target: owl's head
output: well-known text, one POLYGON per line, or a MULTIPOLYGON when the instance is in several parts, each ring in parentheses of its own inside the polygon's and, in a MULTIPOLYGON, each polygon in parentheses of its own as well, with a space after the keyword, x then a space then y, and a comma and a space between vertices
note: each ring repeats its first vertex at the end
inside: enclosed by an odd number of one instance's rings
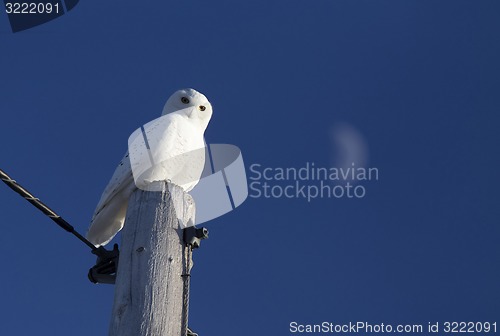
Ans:
POLYGON ((206 127, 212 115, 212 106, 206 97, 199 92, 190 88, 178 90, 170 96, 165 105, 161 116, 177 111, 186 109, 185 112, 188 117, 192 119, 199 119, 206 127))

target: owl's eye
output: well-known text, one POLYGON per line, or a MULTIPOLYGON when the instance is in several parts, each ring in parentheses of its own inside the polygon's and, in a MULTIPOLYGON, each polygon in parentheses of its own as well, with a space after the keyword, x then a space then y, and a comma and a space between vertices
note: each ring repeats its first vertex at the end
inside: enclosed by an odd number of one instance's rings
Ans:
POLYGON ((202 105, 201 105, 197 108, 201 111, 205 111, 206 109, 206 107, 202 105))
POLYGON ((182 103, 185 104, 189 104, 190 100, 186 97, 182 97, 181 100, 182 103))

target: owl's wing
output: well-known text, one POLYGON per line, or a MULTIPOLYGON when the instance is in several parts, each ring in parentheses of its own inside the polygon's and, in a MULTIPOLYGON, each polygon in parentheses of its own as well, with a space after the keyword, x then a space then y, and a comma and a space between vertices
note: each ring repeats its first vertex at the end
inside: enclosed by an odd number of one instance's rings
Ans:
POLYGON ((106 245, 122 227, 124 223, 128 199, 135 187, 130 166, 129 154, 127 152, 124 157, 116 169, 110 181, 104 191, 93 215, 89 229, 87 233, 87 239, 97 246, 106 245))
POLYGON ((118 165, 111 179, 103 192, 101 198, 96 207, 92 220, 96 219, 95 218, 110 201, 119 193, 134 183, 133 176, 130 163, 129 154, 130 153, 126 152, 123 158, 118 165))

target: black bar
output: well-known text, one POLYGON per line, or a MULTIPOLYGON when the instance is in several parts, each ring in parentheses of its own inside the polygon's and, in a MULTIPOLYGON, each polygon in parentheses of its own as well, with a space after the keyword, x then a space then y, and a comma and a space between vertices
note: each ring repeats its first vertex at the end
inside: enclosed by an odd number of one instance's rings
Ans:
POLYGON ((17 193, 50 218, 59 226, 68 232, 71 233, 84 243, 94 251, 98 248, 75 230, 73 226, 68 223, 68 222, 58 215, 46 205, 11 178, 2 170, 0 168, 0 179, 8 186, 17 193))

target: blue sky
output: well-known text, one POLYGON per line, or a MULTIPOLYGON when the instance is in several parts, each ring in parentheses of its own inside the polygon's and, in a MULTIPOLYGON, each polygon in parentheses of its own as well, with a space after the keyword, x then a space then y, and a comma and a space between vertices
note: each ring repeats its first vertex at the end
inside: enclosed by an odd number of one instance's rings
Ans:
MULTIPOLYGON (((336 159, 331 129, 344 122, 362 136, 368 149, 368 166, 379 169, 379 180, 364 183, 367 193, 362 199, 249 198, 240 208, 207 224, 211 236, 195 254, 189 324, 202 335, 289 335, 289 322, 308 324, 324 322, 418 323, 454 321, 494 321, 500 310, 500 270, 498 172, 500 60, 500 3, 492 1, 314 1, 269 2, 196 1, 140 3, 125 0, 117 4, 82 2, 64 17, 27 31, 11 34, 6 15, 0 13, 0 105, 2 130, 0 166, 84 233, 98 199, 127 146, 128 136, 139 126, 159 116, 166 99, 178 88, 192 87, 204 93, 213 104, 214 114, 205 136, 209 143, 231 143, 241 148, 247 169, 256 162, 265 167, 303 167, 308 161, 329 168, 336 159)), ((0 279, 0 322, 3 335, 106 335, 113 301, 113 286, 90 284, 85 275, 95 260, 85 247, 4 186, 0 186, 1 211, 0 262, 4 267, 0 279)))

